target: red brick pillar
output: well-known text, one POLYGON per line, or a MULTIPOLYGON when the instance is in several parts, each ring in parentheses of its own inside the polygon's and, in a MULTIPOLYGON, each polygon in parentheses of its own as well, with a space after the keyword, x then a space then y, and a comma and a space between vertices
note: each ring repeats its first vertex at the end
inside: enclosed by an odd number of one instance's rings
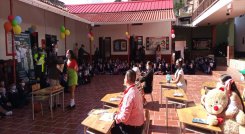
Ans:
POLYGON ((234 46, 227 46, 227 66, 230 66, 230 59, 233 59, 234 57, 234 46))

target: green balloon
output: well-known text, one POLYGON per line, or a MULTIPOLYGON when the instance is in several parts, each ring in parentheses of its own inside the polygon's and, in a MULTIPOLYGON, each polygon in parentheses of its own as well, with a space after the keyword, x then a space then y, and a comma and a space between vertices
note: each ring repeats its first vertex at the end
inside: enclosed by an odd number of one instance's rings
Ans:
POLYGON ((17 20, 14 19, 12 22, 12 26, 17 26, 18 24, 17 20))
POLYGON ((63 34, 65 31, 65 27, 63 26, 62 25, 60 30, 63 34))

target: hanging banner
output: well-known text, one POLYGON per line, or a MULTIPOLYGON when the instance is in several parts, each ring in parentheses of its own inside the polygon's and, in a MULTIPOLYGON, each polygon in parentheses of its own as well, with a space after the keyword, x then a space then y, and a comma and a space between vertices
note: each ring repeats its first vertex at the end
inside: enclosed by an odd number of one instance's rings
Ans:
POLYGON ((23 71, 30 72, 28 71, 34 69, 32 54, 31 46, 30 35, 28 34, 22 33, 18 35, 14 35, 14 40, 15 50, 17 61, 17 71, 23 71))

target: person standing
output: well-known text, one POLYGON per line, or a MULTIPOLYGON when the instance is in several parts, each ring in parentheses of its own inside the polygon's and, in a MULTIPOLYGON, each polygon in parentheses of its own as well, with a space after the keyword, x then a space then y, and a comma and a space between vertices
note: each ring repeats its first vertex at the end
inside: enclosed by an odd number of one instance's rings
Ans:
POLYGON ((96 48, 96 50, 94 54, 94 60, 96 65, 98 63, 98 59, 99 59, 101 55, 100 56, 100 52, 98 48, 96 48))
POLYGON ((74 49, 73 50, 76 57, 77 58, 78 58, 78 54, 79 48, 78 47, 78 43, 75 43, 74 49))
POLYGON ((145 47, 142 45, 139 49, 139 62, 143 62, 144 64, 145 60, 145 49, 144 51, 145 47))
POLYGON ((34 60, 36 64, 35 67, 36 67, 35 70, 36 77, 39 81, 40 80, 41 89, 42 88, 46 87, 45 86, 45 82, 46 84, 45 79, 45 53, 44 55, 41 51, 43 50, 39 49, 38 51, 39 52, 34 55, 34 60))
POLYGON ((67 77, 68 85, 70 92, 71 96, 70 105, 69 104, 68 108, 75 108, 75 91, 78 81, 78 77, 77 73, 78 69, 78 65, 76 60, 74 52, 71 50, 67 50, 66 54, 67 60, 67 77))
POLYGON ((62 69, 63 69, 64 65, 63 66, 63 61, 58 61, 58 58, 55 53, 55 48, 53 48, 52 50, 51 48, 50 58, 49 56, 48 65, 48 74, 50 85, 51 86, 55 86, 59 85, 60 74, 62 69))
POLYGON ((124 80, 124 86, 126 86, 126 88, 124 91, 124 95, 119 105, 119 112, 115 114, 114 119, 116 122, 115 126, 112 128, 111 133, 114 134, 141 134, 143 129, 144 119, 144 111, 143 106, 142 95, 135 85, 136 75, 136 73, 132 70, 128 70, 126 73, 124 80))
POLYGON ((85 62, 84 55, 85 54, 89 55, 89 53, 84 50, 84 46, 82 43, 81 46, 79 49, 78 54, 78 58, 79 64, 83 64, 85 62))
POLYGON ((157 45, 156 50, 156 62, 159 63, 157 62, 161 61, 161 49, 160 45, 157 45))
MULTIPOLYGON (((146 67, 147 71, 145 75, 140 79, 140 83, 145 82, 143 87, 144 93, 144 94, 148 94, 152 93, 152 88, 153 90, 152 85, 154 72, 153 69, 153 63, 150 61, 149 60, 146 64, 146 67)), ((144 103, 146 103, 146 99, 144 97, 144 103)))

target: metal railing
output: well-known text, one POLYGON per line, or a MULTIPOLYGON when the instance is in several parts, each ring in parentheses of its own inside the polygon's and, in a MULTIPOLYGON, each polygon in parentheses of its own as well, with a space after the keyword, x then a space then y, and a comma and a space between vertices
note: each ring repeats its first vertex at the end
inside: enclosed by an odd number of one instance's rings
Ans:
POLYGON ((205 12, 213 5, 219 1, 220 0, 202 0, 198 7, 193 11, 192 18, 193 21, 199 17, 199 16, 205 12))

